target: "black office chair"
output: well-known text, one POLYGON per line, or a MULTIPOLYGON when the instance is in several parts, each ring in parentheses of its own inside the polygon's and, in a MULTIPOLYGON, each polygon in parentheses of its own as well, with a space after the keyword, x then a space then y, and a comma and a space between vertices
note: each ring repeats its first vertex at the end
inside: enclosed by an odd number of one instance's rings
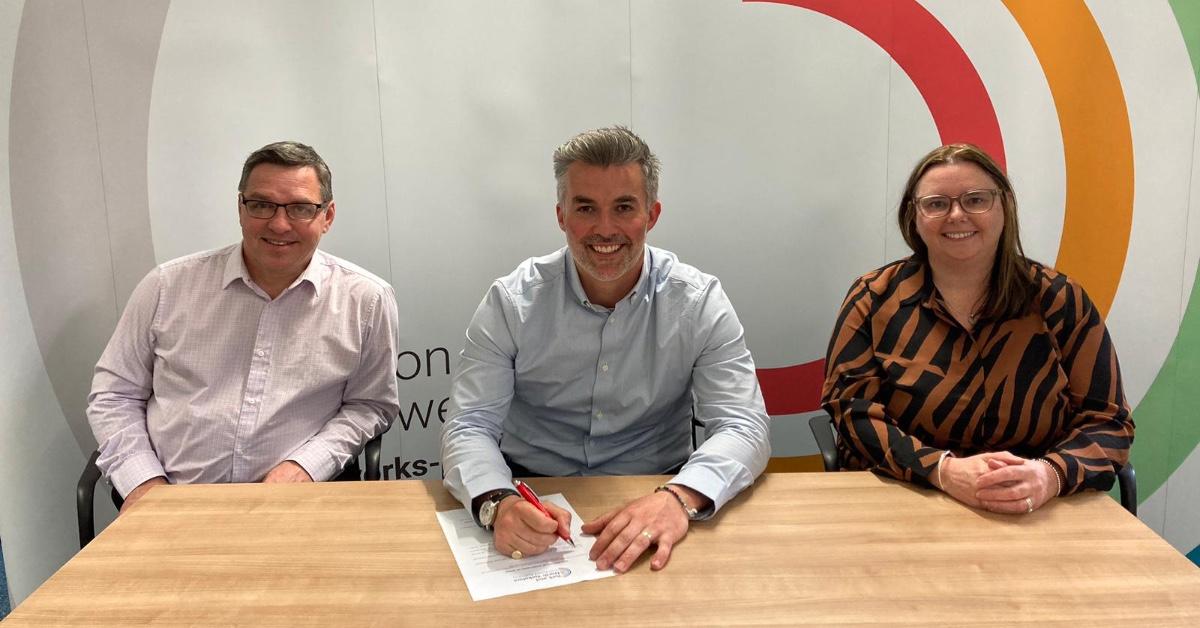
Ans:
MULTIPOLYGON (((79 537, 81 549, 95 538, 94 507, 94 498, 95 488, 102 474, 96 464, 99 452, 93 451, 82 472, 77 485, 76 500, 79 537)), ((360 469, 358 457, 353 458, 333 481, 354 481, 358 480, 375 481, 381 479, 381 445, 382 433, 367 442, 363 450, 365 473, 360 469)), ((124 501, 114 487, 111 491, 111 500, 119 511, 124 501)))
MULTIPOLYGON (((826 414, 813 415, 809 420, 809 425, 821 453, 823 460, 825 471, 829 472, 841 470, 837 454, 835 435, 831 417, 826 414)), ((1137 516, 1137 490, 1135 469, 1131 461, 1117 470, 1117 478, 1121 505, 1133 515, 1137 516)))
POLYGON ((1117 476, 1120 499, 1120 504, 1136 517, 1138 503, 1136 477, 1134 466, 1132 461, 1128 461, 1124 466, 1118 469, 1117 476))
POLYGON ((840 464, 838 459, 834 432, 831 417, 826 414, 817 414, 809 418, 809 425, 822 457, 825 472, 840 471, 840 464))

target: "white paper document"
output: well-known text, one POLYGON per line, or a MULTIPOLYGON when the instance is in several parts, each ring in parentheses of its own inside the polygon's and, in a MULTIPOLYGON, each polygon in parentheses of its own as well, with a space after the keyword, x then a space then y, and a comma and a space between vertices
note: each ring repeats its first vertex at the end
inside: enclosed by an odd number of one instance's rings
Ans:
POLYGON ((477 601, 519 593, 612 576, 612 570, 599 571, 588 556, 596 538, 582 534, 582 520, 560 493, 540 497, 542 503, 551 503, 570 512, 572 516, 571 535, 576 544, 574 548, 564 541, 558 540, 544 553, 536 556, 515 560, 496 551, 492 544, 492 534, 476 525, 470 512, 465 509, 437 512, 437 516, 473 600, 477 601))

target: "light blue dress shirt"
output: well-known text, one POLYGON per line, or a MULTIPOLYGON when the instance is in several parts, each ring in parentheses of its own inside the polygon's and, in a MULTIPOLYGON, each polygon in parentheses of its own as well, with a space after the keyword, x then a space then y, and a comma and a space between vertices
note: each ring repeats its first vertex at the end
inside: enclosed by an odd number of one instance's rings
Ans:
POLYGON ((524 261, 514 272, 494 282, 472 318, 452 387, 453 408, 441 434, 445 487, 469 508, 473 496, 512 486, 511 475, 501 453, 533 472, 550 476, 660 474, 686 463, 671 482, 690 487, 714 501, 713 513, 761 474, 770 455, 768 418, 741 323, 717 279, 679 261, 668 251, 647 246, 641 276, 635 288, 612 309, 589 303, 568 249, 524 261), (692 410, 705 429, 705 442, 692 452, 692 410))

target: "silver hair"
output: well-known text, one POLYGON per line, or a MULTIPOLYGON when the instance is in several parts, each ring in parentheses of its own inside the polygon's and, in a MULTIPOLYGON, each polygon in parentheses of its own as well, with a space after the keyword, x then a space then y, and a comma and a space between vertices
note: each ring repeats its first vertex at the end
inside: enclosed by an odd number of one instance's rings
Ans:
POLYGON ((563 203, 566 191, 566 172, 572 163, 579 162, 600 167, 619 166, 634 163, 639 165, 643 174, 647 208, 658 200, 660 162, 641 138, 623 125, 586 131, 575 136, 554 150, 553 161, 559 202, 563 203))
POLYGON ((251 153, 245 161, 238 187, 238 192, 244 192, 251 172, 256 166, 265 163, 293 167, 301 167, 306 166, 314 168, 319 183, 322 203, 326 203, 332 200, 332 175, 326 163, 312 147, 296 141, 282 141, 269 144, 251 153))

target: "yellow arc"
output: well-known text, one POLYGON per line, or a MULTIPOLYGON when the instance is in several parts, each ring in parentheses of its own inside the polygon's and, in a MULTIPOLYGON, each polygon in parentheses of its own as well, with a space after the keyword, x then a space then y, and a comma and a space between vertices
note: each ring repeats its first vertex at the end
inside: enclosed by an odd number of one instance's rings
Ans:
POLYGON ((1107 315, 1119 284, 1128 248, 1133 213, 1134 181, 1133 149, 1128 114, 1120 80, 1109 49, 1091 13, 1081 0, 1005 0, 1005 4, 1030 42, 1046 77, 1059 119, 1063 140, 1066 176, 1066 206, 1058 256, 1054 266, 1082 283, 1102 315, 1107 315))

